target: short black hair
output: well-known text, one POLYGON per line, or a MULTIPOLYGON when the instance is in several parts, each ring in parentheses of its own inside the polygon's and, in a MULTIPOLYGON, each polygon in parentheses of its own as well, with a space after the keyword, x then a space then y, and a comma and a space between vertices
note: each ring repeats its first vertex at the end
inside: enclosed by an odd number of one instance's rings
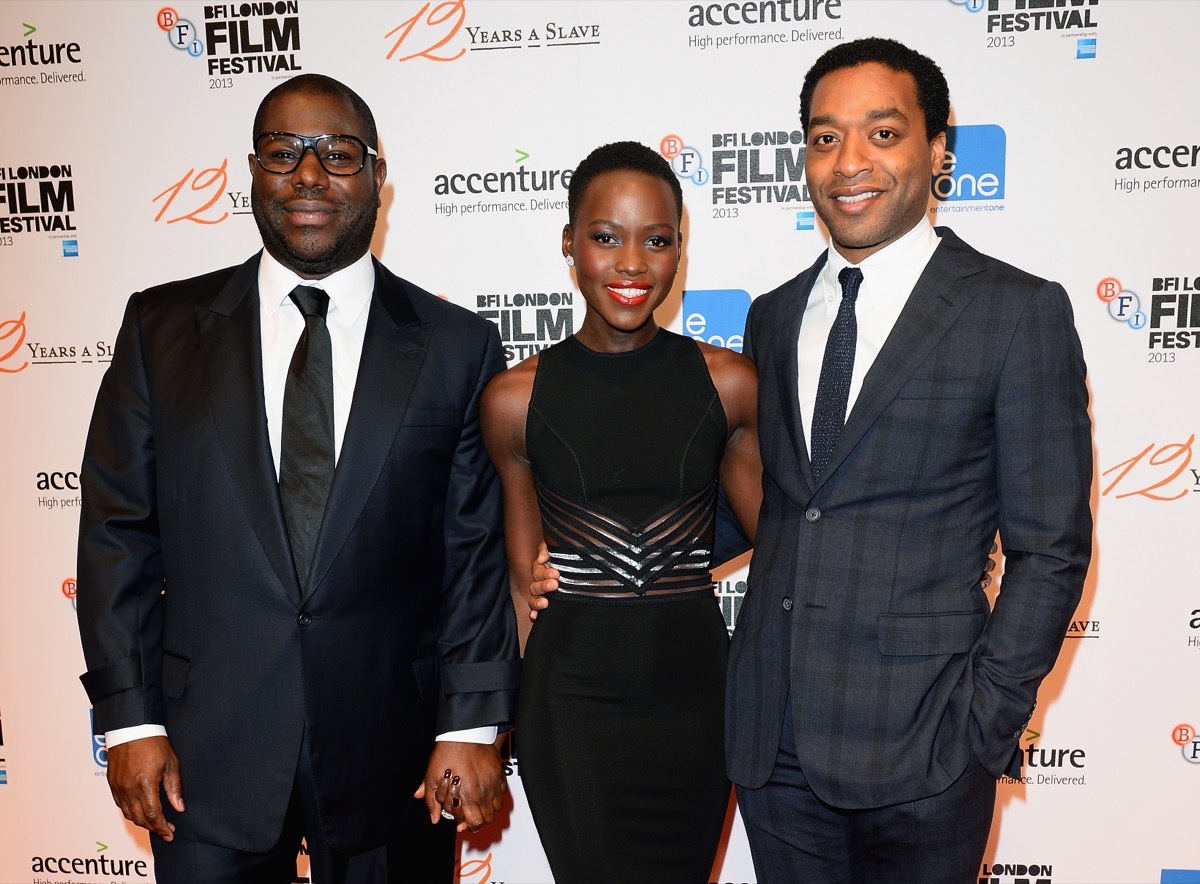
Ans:
POLYGON ((378 135, 374 117, 366 102, 354 91, 339 81, 321 74, 302 74, 281 83, 272 89, 262 100, 254 117, 252 138, 256 139, 261 133, 266 110, 273 101, 284 96, 300 93, 332 97, 346 102, 358 117, 363 130, 357 133, 328 133, 333 134, 351 134, 361 138, 372 149, 378 149, 378 135))
POLYGON ((678 219, 682 220, 683 202, 682 189, 678 179, 670 165, 659 153, 641 143, 630 141, 608 143, 595 149, 574 169, 568 189, 568 202, 569 224, 574 226, 579 208, 588 185, 598 176, 609 172, 630 170, 640 172, 660 178, 669 184, 676 204, 678 219))
POLYGON ((917 100, 925 118, 926 139, 931 141, 935 136, 946 130, 949 118, 950 102, 948 84, 940 68, 932 59, 892 39, 869 37, 834 46, 819 57, 806 74, 800 96, 800 122, 807 136, 809 126, 812 100, 817 84, 825 75, 841 69, 874 62, 901 73, 908 73, 915 81, 917 100))

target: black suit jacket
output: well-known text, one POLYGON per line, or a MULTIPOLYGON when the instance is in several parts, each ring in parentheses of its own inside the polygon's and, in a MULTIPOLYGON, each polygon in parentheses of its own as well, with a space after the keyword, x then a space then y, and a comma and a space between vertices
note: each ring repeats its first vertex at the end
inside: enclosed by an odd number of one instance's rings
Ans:
POLYGON ((503 551, 500 488, 480 437, 478 401, 487 380, 504 366, 495 326, 392 275, 378 262, 356 390, 305 595, 293 567, 264 413, 256 255, 246 264, 132 295, 95 408, 81 472, 82 503, 78 574, 78 615, 88 672, 81 677, 95 708, 97 732, 144 723, 163 723, 179 757, 187 811, 165 810, 182 837, 253 852, 273 847, 288 802, 305 727, 326 834, 335 848, 354 852, 382 843, 407 818, 436 732, 512 722, 517 680, 517 643, 503 551))
POLYGON ((825 260, 753 303, 748 319, 747 350, 758 365, 760 438, 764 467, 764 499, 746 594, 732 641, 727 699, 727 752, 730 777, 746 787, 762 786, 773 768, 789 692, 799 760, 815 794, 832 805, 849 808, 879 807, 936 794, 958 779, 973 753, 994 776, 1005 772, 1080 596, 1090 557, 1092 460, 1084 361, 1066 292, 1059 286, 980 254, 943 227, 939 245, 871 368, 820 481, 814 481, 797 399, 797 337, 810 291, 825 260), (998 530, 1005 550, 1005 575, 993 610, 978 582, 998 530))

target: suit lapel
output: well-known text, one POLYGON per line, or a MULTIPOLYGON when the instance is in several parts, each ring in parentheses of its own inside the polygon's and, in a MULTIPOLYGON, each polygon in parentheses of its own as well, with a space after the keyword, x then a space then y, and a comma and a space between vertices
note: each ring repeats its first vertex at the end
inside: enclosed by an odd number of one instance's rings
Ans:
POLYGON ((947 229, 938 229, 942 241, 915 286, 893 328, 869 371, 822 477, 821 485, 829 478, 954 324, 974 295, 974 290, 962 284, 963 279, 981 270, 983 266, 977 254, 947 229))
POLYGON ((794 471, 782 471, 780 478, 784 492, 798 501, 807 500, 811 495, 814 483, 804 427, 798 400, 798 340, 809 296, 827 257, 823 252, 814 265, 794 280, 788 293, 787 307, 777 326, 778 334, 774 344, 777 360, 778 385, 781 399, 780 406, 792 453, 798 469, 794 471))
POLYGON ((374 488, 390 454, 416 382, 432 329, 431 323, 421 322, 399 280, 375 261, 376 282, 370 306, 361 359, 350 413, 314 557, 308 596, 317 589, 353 528, 374 488))
POLYGON ((263 389, 260 320, 257 280, 259 259, 257 255, 238 268, 220 293, 206 306, 196 307, 196 319, 212 411, 222 449, 243 507, 274 570, 296 600, 300 596, 279 496, 278 485, 268 434, 263 389))

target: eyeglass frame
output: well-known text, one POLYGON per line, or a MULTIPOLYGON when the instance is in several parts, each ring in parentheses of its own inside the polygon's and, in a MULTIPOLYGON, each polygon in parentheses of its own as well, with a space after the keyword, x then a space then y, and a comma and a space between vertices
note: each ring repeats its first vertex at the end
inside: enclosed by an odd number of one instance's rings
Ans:
POLYGON ((311 149, 325 173, 338 177, 351 177, 360 173, 365 168, 367 157, 378 159, 378 152, 357 136, 341 133, 329 133, 313 136, 307 136, 289 132, 275 131, 261 132, 255 139, 253 154, 261 169, 269 174, 285 175, 294 173, 302 163, 305 153, 311 149), (363 161, 359 168, 352 172, 335 171, 328 168, 317 149, 317 142, 325 138, 341 138, 350 139, 361 144, 365 151, 363 161), (301 141, 302 147, 294 166, 286 171, 278 171, 267 168, 259 155, 259 146, 262 139, 271 136, 284 136, 301 141))

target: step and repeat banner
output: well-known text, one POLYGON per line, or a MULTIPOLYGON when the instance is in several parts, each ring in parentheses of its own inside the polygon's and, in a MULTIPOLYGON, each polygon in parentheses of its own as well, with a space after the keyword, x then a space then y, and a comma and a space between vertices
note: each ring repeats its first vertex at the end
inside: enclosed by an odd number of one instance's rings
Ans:
MULTIPOLYGON (((79 462, 90 409, 130 292, 242 261, 260 246, 249 203, 251 122, 261 96, 295 72, 324 72, 353 86, 374 110, 390 172, 373 250, 392 270, 497 323, 511 364, 573 333, 585 308, 559 253, 570 171, 595 145, 629 138, 647 143, 670 159, 685 189, 685 262, 660 321, 663 325, 738 350, 748 304, 810 263, 828 243, 806 190, 797 99, 805 70, 837 42, 874 35, 895 37, 939 61, 952 87, 951 151, 931 186, 929 215, 982 250, 1066 285, 1089 363, 1096 459, 1094 564, 1062 653, 1023 739, 1024 775, 1003 783, 980 884, 1200 883, 1194 800, 1200 789, 1200 601, 1193 553, 1200 538, 1200 121, 1193 104, 1200 81, 1200 2, 1188 0, 759 0, 554 2, 489 0, 74 2, 0 2, 0 399, 5 419, 0 495, 3 564, 0 605, 0 882, 152 882, 148 836, 124 822, 108 795, 104 741, 93 736, 73 607, 79 462)), ((502 823, 461 843, 460 881, 538 884, 552 880, 523 798, 518 734, 506 757, 513 806, 502 823)), ((736 811, 711 880, 749 884, 755 876, 736 811)), ((719 573, 718 601, 732 630, 745 589, 745 560, 719 573)))

